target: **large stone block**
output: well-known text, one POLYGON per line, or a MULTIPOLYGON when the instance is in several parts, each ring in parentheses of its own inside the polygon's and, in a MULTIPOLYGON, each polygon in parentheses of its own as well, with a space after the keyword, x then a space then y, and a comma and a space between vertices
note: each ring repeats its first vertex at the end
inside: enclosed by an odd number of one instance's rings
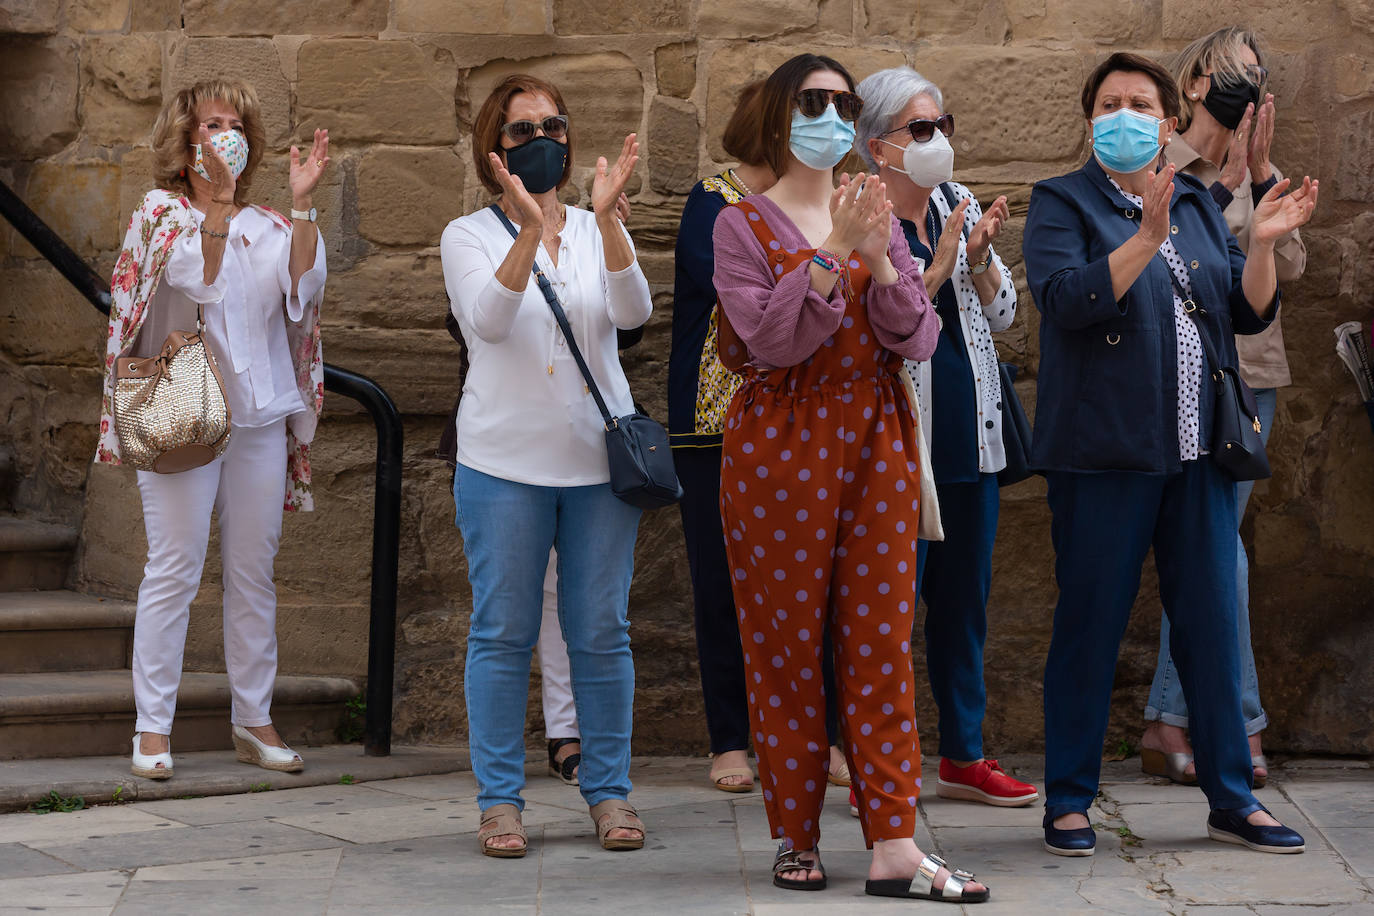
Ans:
MULTIPOLYGON (((778 66, 799 52, 796 45, 789 42, 724 45, 710 57, 707 67, 706 128, 709 155, 717 162, 730 161, 720 144, 720 137, 737 103, 739 91, 750 82, 766 77, 778 66)), ((857 82, 877 70, 906 64, 906 58, 901 52, 869 48, 837 47, 815 47, 808 49, 832 57, 846 67, 857 82)))
POLYGON ((1368 56, 1345 54, 1330 60, 1333 94, 1338 101, 1346 102, 1367 98, 1374 94, 1374 63, 1368 56))
POLYGON ((0 38, 0 82, 6 89, 0 96, 0 159, 28 159, 54 154, 64 147, 78 134, 77 102, 79 83, 78 46, 67 38, 53 38, 45 41, 20 38, 0 38))
POLYGON ((129 20, 131 0, 69 0, 66 12, 67 25, 75 31, 84 33, 121 31, 129 20))
POLYGON ((100 365, 106 334, 106 318, 53 268, 44 263, 29 268, 0 270, 0 287, 6 291, 0 298, 0 350, 17 363, 28 364, 69 365, 92 367, 100 365))
POLYGON ((299 82, 296 89, 298 123, 303 131, 327 126, 334 135, 349 142, 366 141, 448 144, 459 139, 454 109, 455 74, 451 67, 411 41, 311 40, 302 46, 299 53, 299 82))
POLYGON ((665 97, 656 97, 651 105, 648 144, 650 171, 650 188, 663 194, 684 194, 690 191, 698 176, 698 152, 699 132, 696 107, 690 103, 665 97))
POLYGON ((1100 45, 1124 45, 1138 44, 1157 39, 1161 26, 1161 0, 1104 0, 1089 5, 1071 0, 1010 0, 1006 5, 1007 24, 1013 40, 1045 39, 1064 41, 1076 39, 1090 41, 1100 45))
POLYGON ((548 24, 544 0, 469 0, 460 6, 448 0, 396 0, 396 28, 403 32, 450 33, 481 35, 543 35, 548 24))
POLYGON ((1339 27, 1338 17, 1326 14, 1294 15, 1294 8, 1283 0, 1214 0, 1208 3, 1199 3, 1194 0, 1163 0, 1162 33, 1165 39, 1187 42, 1223 27, 1241 23, 1253 23, 1269 42, 1312 43, 1336 34, 1339 27))
POLYGON ((697 46, 694 42, 683 42, 664 46, 655 50, 655 69, 659 94, 687 98, 695 90, 696 80, 697 46))
POLYGON ((228 4, 220 0, 183 0, 182 11, 186 32, 195 35, 240 35, 271 36, 280 34, 344 35, 377 34, 386 29, 389 6, 388 0, 338 0, 326 4, 312 0, 244 0, 228 4))
POLYGON ((1079 98, 1084 74, 1082 59, 1075 53, 1022 48, 1013 49, 933 48, 918 59, 919 70, 941 88, 947 110, 956 114, 957 132, 951 142, 956 151, 956 171, 978 164, 1017 161, 1059 161, 1075 155, 1085 131, 1079 98))
POLYGON ((594 167, 597 156, 617 157, 627 133, 640 131, 643 118, 644 90, 642 73, 628 57, 613 51, 589 54, 571 54, 517 61, 497 60, 469 72, 464 87, 466 102, 465 119, 470 123, 493 88, 505 77, 517 73, 532 73, 548 78, 559 88, 569 112, 575 144, 575 166, 594 167))
MULTIPOLYGON (((119 214, 119 166, 98 162, 76 163, 60 163, 47 160, 35 164, 22 195, 32 210, 81 256, 88 257, 118 248, 129 214, 119 214)), ((25 242, 16 240, 14 255, 21 257, 36 258, 39 254, 25 242)))
POLYGON ((179 30, 181 26, 181 0, 133 0, 130 18, 130 32, 151 32, 179 30))
POLYGON ((0 0, 0 34, 54 34, 57 30, 59 21, 60 5, 59 0, 0 0))
POLYGON ((1335 189, 1337 199, 1367 202, 1374 201, 1374 112, 1365 112, 1347 115, 1340 123, 1338 136, 1340 171, 1336 174, 1335 189))
POLYGON ((204 79, 234 77, 243 78, 253 86, 258 95, 268 144, 276 148, 287 141, 290 128, 291 94, 276 47, 267 39, 193 38, 177 42, 170 53, 169 92, 178 91, 204 79))
POLYGON ((160 41, 148 35, 102 36, 88 38, 83 49, 85 72, 81 108, 86 137, 97 144, 118 145, 140 142, 149 136, 161 103, 162 59, 160 41))
POLYGON ((358 189, 359 231, 363 237, 382 245, 437 245, 444 226, 462 213, 463 163, 450 149, 387 148, 376 148, 362 156, 358 168, 358 189))
POLYGON ((346 272, 331 277, 332 294, 329 309, 340 326, 441 329, 449 306, 440 257, 434 250, 424 252, 393 254, 376 254, 363 260, 346 272))
POLYGON ((552 0, 554 30, 559 36, 578 35, 596 35, 610 33, 660 33, 686 30, 690 24, 690 0, 644 0, 638 3, 626 4, 617 0, 552 0))
POLYGON ((814 26, 818 20, 819 4, 817 0, 761 0, 748 4, 740 4, 731 0, 701 0, 697 18, 697 31, 700 36, 708 38, 765 38, 814 26))
MULTIPOLYGON (((458 348, 444 330, 355 328, 340 327, 326 311, 323 317, 323 344, 328 362, 361 372, 376 380, 389 394, 404 414, 449 416, 457 390, 459 357, 458 348)), ((345 414, 356 413, 363 408, 348 400, 337 396, 326 399, 326 410, 345 414)))

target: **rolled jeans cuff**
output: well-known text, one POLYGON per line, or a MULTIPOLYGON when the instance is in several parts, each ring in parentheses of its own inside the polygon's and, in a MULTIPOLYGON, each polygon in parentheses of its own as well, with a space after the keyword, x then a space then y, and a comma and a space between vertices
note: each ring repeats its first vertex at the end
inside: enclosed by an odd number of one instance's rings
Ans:
MULTIPOLYGON (((1185 729, 1189 727, 1189 720, 1187 716, 1182 716, 1162 711, 1151 705, 1146 705, 1143 718, 1147 722, 1156 722, 1185 729)), ((1266 712, 1261 711, 1259 715, 1245 722, 1246 736, 1252 736, 1260 733, 1266 729, 1269 723, 1266 712)))

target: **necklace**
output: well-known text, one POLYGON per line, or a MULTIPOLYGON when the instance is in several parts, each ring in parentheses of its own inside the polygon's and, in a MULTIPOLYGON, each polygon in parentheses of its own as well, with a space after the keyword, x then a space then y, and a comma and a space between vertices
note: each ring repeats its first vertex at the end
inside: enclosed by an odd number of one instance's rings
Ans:
POLYGON ((751 190, 738 173, 732 168, 728 170, 730 174, 739 185, 744 192, 746 196, 750 196, 754 193, 751 190))

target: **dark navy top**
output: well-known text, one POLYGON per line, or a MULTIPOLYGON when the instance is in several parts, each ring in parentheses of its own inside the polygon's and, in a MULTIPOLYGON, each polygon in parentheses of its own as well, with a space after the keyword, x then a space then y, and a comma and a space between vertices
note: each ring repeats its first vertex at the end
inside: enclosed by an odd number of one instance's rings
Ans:
MULTIPOLYGON (((1177 373, 1172 283, 1163 258, 1154 258, 1119 301, 1113 297, 1108 256, 1138 231, 1140 211, 1117 191, 1092 157, 1079 170, 1034 185, 1023 240, 1023 255, 1032 296, 1040 313, 1040 357, 1031 466, 1040 471, 1132 471, 1161 474, 1181 471, 1177 424, 1177 373)), ((1237 366, 1234 334, 1257 334, 1271 322, 1256 315, 1244 296, 1241 280, 1245 259, 1214 200, 1200 181, 1179 172, 1170 206, 1171 239, 1190 271, 1191 298, 1198 304, 1199 331, 1210 340, 1224 365, 1237 366)), ((1199 444, 1210 452, 1216 390, 1210 372, 1204 372, 1199 400, 1199 444)), ((1278 294, 1267 313, 1275 314, 1278 294)))
MULTIPOLYGON (((929 434, 932 471, 938 484, 977 482, 980 478, 977 428, 977 393, 959 316, 957 295, 951 277, 931 297, 942 322, 936 350, 930 361, 931 375, 931 429, 929 434)), ((914 257, 927 269, 933 258, 933 251, 920 242, 915 224, 903 218, 901 224, 914 257)), ((927 228, 932 246, 937 246, 942 228, 934 202, 929 201, 927 228)))

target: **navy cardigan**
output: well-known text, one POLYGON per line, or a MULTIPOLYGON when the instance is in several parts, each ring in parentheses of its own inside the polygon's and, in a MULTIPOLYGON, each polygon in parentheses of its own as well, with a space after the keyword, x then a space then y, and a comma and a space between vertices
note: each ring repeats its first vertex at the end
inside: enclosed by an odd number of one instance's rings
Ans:
MULTIPOLYGON (((1177 368, 1172 286, 1164 259, 1154 258, 1119 301, 1113 298, 1108 256, 1137 232, 1141 213, 1115 189, 1094 157, 1078 170, 1034 185, 1022 244, 1029 286, 1040 315, 1040 359, 1031 465, 1039 471, 1174 473, 1181 470, 1177 425, 1177 368)), ((1256 316, 1244 295, 1241 280, 1245 258, 1206 188, 1193 177, 1178 173, 1170 209, 1172 242, 1189 266, 1192 299, 1198 303, 1201 328, 1226 366, 1238 364, 1233 334, 1257 334, 1271 323, 1256 316)), ((1210 451, 1216 388, 1206 367, 1199 396, 1199 437, 1201 449, 1210 451)))

